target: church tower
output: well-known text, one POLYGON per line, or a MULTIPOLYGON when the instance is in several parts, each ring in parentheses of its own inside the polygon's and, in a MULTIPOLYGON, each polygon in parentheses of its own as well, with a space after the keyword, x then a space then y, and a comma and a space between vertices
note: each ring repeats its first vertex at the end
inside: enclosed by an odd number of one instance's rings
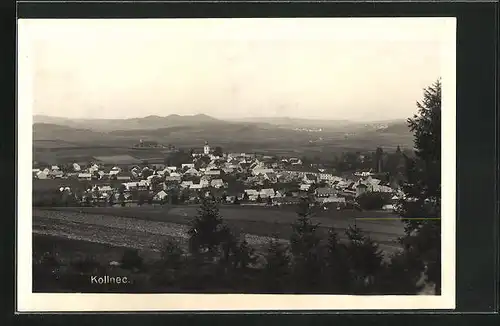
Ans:
POLYGON ((205 155, 209 155, 210 153, 210 145, 209 147, 208 142, 205 142, 204 149, 204 153, 205 155))

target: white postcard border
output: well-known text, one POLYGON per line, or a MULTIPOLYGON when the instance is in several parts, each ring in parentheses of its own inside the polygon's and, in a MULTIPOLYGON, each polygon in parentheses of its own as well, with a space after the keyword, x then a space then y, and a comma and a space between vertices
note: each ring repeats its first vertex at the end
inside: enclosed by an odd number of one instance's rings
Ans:
MULTIPOLYGON (((434 20, 439 19, 443 21, 441 62, 442 74, 442 227, 442 295, 438 296, 365 296, 343 295, 299 295, 198 294, 52 294, 32 293, 32 203, 31 199, 32 189, 31 171, 32 167, 32 62, 33 58, 30 49, 32 40, 29 26, 24 19, 18 21, 18 151, 17 173, 18 177, 17 196, 17 258, 16 262, 17 276, 17 311, 22 312, 63 312, 82 311, 86 312, 113 311, 235 311, 246 310, 250 311, 265 310, 269 311, 284 310, 368 310, 423 309, 455 309, 455 265, 456 247, 455 240, 456 218, 456 50, 456 18, 335 18, 335 20, 344 20, 391 19, 397 22, 416 20, 434 20)), ((290 22, 290 19, 270 19, 277 24, 282 20, 290 22)), ((325 19, 308 19, 312 22, 325 19)))

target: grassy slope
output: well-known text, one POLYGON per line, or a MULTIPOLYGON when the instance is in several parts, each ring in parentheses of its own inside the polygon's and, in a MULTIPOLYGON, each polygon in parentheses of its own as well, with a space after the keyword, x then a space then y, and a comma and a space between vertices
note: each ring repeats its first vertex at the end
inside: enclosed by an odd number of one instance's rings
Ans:
MULTIPOLYGON (((270 236, 275 235, 284 239, 289 239, 292 231, 291 224, 296 220, 297 216, 293 208, 280 209, 270 208, 223 206, 220 210, 221 215, 229 226, 237 232, 241 232, 263 236, 270 236)), ((333 211, 326 213, 321 212, 312 220, 316 223, 320 223, 319 233, 326 237, 330 227, 336 228, 340 236, 344 237, 343 231, 350 225, 355 224, 367 232, 373 239, 382 244, 393 245, 398 236, 403 235, 403 224, 396 220, 388 221, 374 221, 358 220, 362 218, 395 217, 391 214, 386 212, 333 211)), ((56 210, 79 211, 92 214, 110 215, 156 221, 176 223, 186 225, 196 213, 198 206, 158 207, 146 206, 140 207, 128 207, 56 208, 56 210)))

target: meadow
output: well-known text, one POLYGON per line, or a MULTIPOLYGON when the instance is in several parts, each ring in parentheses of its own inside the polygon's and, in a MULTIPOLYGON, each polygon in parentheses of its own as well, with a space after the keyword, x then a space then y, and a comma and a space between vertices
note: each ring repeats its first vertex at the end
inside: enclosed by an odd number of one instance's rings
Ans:
MULTIPOLYGON (((322 235, 326 236, 330 228, 335 228, 339 234, 340 238, 345 239, 344 232, 349 226, 358 226, 378 243, 390 246, 398 246, 397 239, 404 234, 404 226, 395 215, 389 212, 361 212, 354 210, 343 210, 339 211, 318 211, 312 218, 312 222, 319 224, 318 232, 322 235)), ((260 236, 275 236, 282 239, 288 239, 292 231, 291 225, 298 217, 293 207, 284 208, 258 207, 224 205, 219 208, 221 215, 234 232, 252 234, 260 236)), ((165 222, 188 225, 197 212, 199 206, 176 206, 144 205, 140 207, 82 207, 74 208, 60 207, 47 209, 62 212, 66 211, 100 215, 132 218, 150 221, 165 222)))
POLYGON ((125 145, 118 144, 109 146, 97 144, 84 145, 82 144, 70 146, 65 142, 58 141, 48 142, 43 142, 37 141, 33 149, 33 157, 34 161, 50 164, 72 163, 75 162, 88 163, 97 159, 101 158, 105 164, 135 164, 139 163, 143 160, 160 159, 163 161, 170 153, 169 149, 155 148, 135 148, 132 143, 125 145))

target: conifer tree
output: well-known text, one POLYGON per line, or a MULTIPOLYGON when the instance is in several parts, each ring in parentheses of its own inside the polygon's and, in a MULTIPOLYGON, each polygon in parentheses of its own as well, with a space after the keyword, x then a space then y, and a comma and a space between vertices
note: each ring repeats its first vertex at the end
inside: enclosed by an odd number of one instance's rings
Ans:
POLYGON ((405 223, 405 229, 406 235, 402 240, 405 250, 418 257, 422 260, 428 280, 435 285, 436 294, 440 294, 441 288, 441 167, 441 82, 439 78, 433 85, 425 89, 423 100, 417 103, 418 113, 408 120, 409 129, 414 133, 414 145, 416 158, 406 157, 407 165, 407 181, 404 186, 405 198, 399 202, 399 212, 405 223))
POLYGON ((188 230, 190 249, 193 252, 207 252, 213 254, 217 253, 222 242, 227 235, 227 230, 224 226, 223 220, 219 212, 216 202, 210 197, 201 198, 202 202, 197 215, 190 223, 190 229, 188 230))
POLYGON ((322 271, 322 258, 320 252, 320 238, 316 232, 319 224, 313 224, 311 220, 311 213, 308 199, 303 199, 299 206, 298 214, 299 218, 292 224, 292 234, 290 239, 291 245, 291 249, 293 256, 293 260, 295 283, 300 291, 310 291, 315 289, 320 283, 320 279, 322 271))
POLYGON ((349 266, 347 258, 346 246, 340 243, 338 234, 334 228, 330 228, 329 232, 327 246, 326 267, 325 280, 329 290, 335 293, 340 293, 345 294, 349 292, 351 283, 349 266))
POLYGON ((354 287, 352 291, 359 292, 368 292, 373 285, 376 277, 381 270, 382 266, 383 255, 377 244, 372 241, 370 237, 366 236, 360 228, 356 226, 350 226, 345 232, 349 240, 346 249, 348 257, 348 262, 354 287))
POLYGON ((264 283, 263 285, 265 290, 274 293, 284 292, 286 289, 290 287, 290 275, 291 271, 290 267, 291 263, 291 257, 287 246, 279 243, 279 242, 276 236, 270 241, 265 260, 266 258, 266 264, 264 270, 264 283))

